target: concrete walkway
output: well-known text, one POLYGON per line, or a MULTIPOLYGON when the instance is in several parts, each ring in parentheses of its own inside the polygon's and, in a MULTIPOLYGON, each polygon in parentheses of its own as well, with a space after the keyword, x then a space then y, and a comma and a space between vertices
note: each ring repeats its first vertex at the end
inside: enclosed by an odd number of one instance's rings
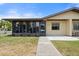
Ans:
POLYGON ((39 40, 37 50, 37 54, 35 55, 40 56, 61 56, 60 52, 58 51, 50 41, 51 40, 49 40, 45 37, 39 37, 39 40))
POLYGON ((47 39, 52 40, 57 40, 68 41, 74 41, 79 40, 79 37, 75 37, 71 36, 73 37, 65 36, 46 36, 47 39))

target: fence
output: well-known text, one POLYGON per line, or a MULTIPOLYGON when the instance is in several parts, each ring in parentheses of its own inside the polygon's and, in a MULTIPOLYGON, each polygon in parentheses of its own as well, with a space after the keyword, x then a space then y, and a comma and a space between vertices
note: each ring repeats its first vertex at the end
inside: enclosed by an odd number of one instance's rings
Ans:
POLYGON ((12 31, 7 31, 3 30, 2 32, 0 29, 0 35, 11 35, 12 33, 12 31))

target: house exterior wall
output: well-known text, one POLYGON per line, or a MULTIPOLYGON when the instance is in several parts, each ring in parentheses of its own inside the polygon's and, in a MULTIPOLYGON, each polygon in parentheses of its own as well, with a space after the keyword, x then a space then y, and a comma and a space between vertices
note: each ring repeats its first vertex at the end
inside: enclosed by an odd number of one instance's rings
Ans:
MULTIPOLYGON (((63 13, 59 15, 54 16, 47 19, 51 19, 51 21, 46 21, 46 35, 49 36, 57 35, 55 36, 60 35, 58 36, 66 35, 70 36, 70 30, 74 31, 73 30, 73 24, 74 23, 69 22, 69 20, 74 19, 79 19, 79 13, 72 11, 68 11, 70 12, 63 13), (60 23, 60 30, 52 30, 52 23, 55 23, 58 22, 60 23), (58 20, 63 19, 67 19, 67 21, 58 21, 56 20, 55 22, 55 19, 60 19, 58 20), (69 24, 71 23, 71 25, 69 24), (72 27, 70 26, 72 25, 72 27), (53 22, 53 20, 54 20, 54 21, 53 22)), ((71 33, 72 33, 72 32, 71 31, 71 33)))
POLYGON ((48 18, 49 19, 79 19, 79 13, 72 11, 68 11, 70 12, 61 13, 63 14, 58 15, 48 18))
POLYGON ((52 36, 57 35, 59 36, 66 35, 68 34, 67 30, 69 30, 65 27, 67 27, 67 23, 66 25, 67 21, 47 21, 46 24, 46 34, 47 36, 51 36, 54 35, 52 36), (60 25, 60 29, 58 30, 52 30, 52 23, 59 23, 60 25))

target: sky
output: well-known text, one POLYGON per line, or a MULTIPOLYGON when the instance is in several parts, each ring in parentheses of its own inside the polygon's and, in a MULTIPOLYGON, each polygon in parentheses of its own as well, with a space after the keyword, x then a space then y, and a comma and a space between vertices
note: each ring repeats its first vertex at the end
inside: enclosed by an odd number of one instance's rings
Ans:
POLYGON ((23 18, 21 17, 30 18, 39 18, 44 17, 48 15, 56 13, 69 8, 74 7, 79 7, 79 4, 77 3, 0 3, 0 18, 15 18, 13 17, 18 18, 23 18))

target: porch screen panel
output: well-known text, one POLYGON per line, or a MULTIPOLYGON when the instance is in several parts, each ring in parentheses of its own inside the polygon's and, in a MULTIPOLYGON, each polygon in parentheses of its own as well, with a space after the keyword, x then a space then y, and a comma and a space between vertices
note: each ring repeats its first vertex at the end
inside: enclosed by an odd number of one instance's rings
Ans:
POLYGON ((20 32, 20 26, 19 22, 15 22, 15 32, 18 33, 20 32))
POLYGON ((32 23, 33 27, 33 31, 31 32, 36 33, 36 22, 34 22, 32 23))

